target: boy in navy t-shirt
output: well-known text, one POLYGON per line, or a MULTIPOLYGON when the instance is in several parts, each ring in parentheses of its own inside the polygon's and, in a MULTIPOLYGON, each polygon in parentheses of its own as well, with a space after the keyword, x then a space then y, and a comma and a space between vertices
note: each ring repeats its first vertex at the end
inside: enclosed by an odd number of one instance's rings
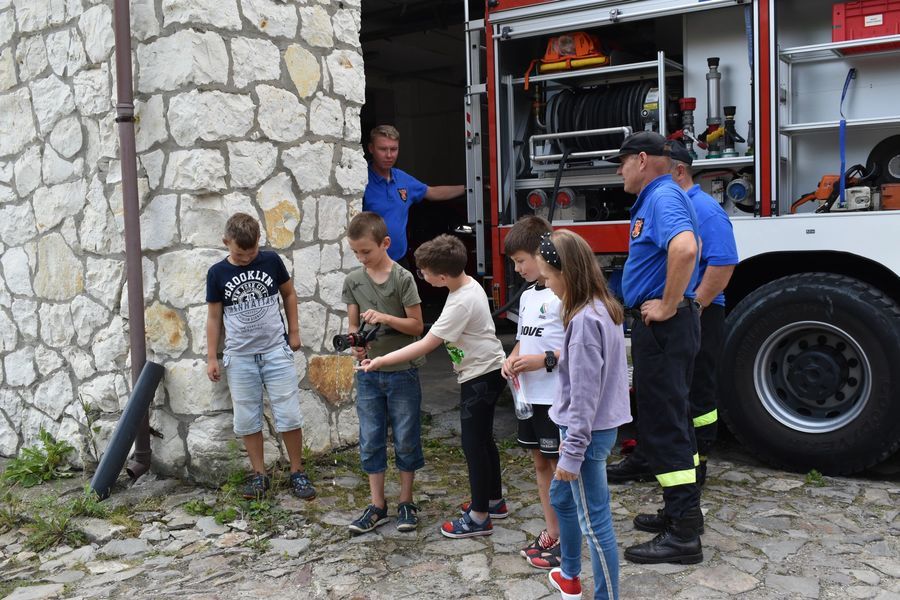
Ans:
POLYGON ((268 394, 276 429, 284 439, 291 465, 291 489, 295 496, 309 500, 317 494, 302 467, 302 416, 300 410, 297 374, 292 353, 301 347, 296 296, 290 277, 280 257, 274 252, 259 249, 260 230, 256 218, 244 213, 236 213, 227 220, 223 241, 230 254, 208 270, 206 298, 208 305, 207 332, 207 376, 216 383, 221 377, 217 355, 219 337, 224 320, 225 340, 223 364, 233 402, 234 432, 243 439, 254 473, 241 492, 245 498, 257 498, 269 492, 270 481, 266 474, 263 450, 263 388, 268 394), (280 294, 284 305, 287 327, 283 321, 278 298, 280 294))

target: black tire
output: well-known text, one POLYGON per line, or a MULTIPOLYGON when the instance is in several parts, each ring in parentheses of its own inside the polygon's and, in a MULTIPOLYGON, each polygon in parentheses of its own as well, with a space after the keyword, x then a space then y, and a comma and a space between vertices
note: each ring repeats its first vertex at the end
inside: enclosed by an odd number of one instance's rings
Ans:
POLYGON ((900 306, 875 287, 850 277, 825 273, 812 273, 787 276, 762 286, 742 300, 727 318, 723 357, 719 369, 719 395, 722 417, 734 435, 759 458, 775 466, 804 473, 814 468, 825 474, 849 474, 866 469, 891 456, 900 446, 900 306))

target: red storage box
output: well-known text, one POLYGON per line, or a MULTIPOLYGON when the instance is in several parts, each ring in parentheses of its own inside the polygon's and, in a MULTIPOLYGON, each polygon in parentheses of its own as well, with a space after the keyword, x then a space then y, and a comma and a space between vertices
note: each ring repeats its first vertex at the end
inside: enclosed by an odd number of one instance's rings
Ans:
MULTIPOLYGON (((900 34, 900 0, 865 0, 861 1, 839 3, 833 4, 833 30, 832 41, 837 42, 900 34)), ((887 50, 900 48, 900 42, 888 44, 880 44, 844 49, 842 53, 847 54, 887 50)))

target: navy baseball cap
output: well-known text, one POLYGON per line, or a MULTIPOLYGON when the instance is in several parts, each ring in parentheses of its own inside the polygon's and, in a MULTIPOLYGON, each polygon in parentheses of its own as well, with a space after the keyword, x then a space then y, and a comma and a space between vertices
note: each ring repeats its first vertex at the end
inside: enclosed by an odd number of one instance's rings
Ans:
POLYGON ((622 157, 629 155, 634 155, 643 152, 648 155, 657 156, 662 156, 667 155, 666 144, 666 139, 658 133, 647 131, 640 131, 632 134, 625 138, 619 152, 605 159, 606 161, 616 163, 620 162, 622 157))
POLYGON ((668 140, 666 143, 668 147, 668 154, 673 160, 687 164, 688 166, 692 165, 693 159, 686 147, 680 140, 668 140))

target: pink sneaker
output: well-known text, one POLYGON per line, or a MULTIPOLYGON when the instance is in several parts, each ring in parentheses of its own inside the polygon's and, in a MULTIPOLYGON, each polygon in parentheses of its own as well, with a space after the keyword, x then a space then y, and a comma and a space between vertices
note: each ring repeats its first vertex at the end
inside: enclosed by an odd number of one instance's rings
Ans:
POLYGON ((561 593, 562 600, 580 600, 582 599, 580 578, 576 577, 572 579, 567 579, 563 576, 560 568, 554 568, 549 572, 548 577, 552 586, 561 593))

